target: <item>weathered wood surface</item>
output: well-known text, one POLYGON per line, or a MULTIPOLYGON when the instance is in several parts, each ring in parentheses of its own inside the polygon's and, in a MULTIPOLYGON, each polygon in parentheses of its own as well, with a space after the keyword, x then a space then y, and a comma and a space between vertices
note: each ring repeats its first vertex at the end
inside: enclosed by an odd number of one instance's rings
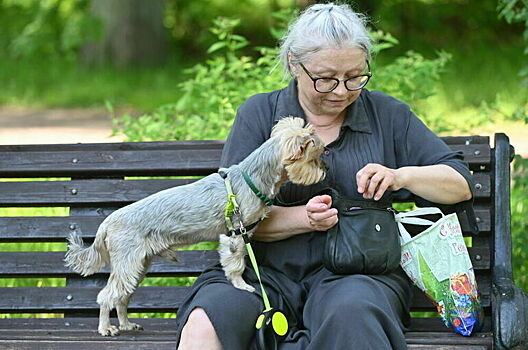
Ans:
MULTIPOLYGON (((63 277, 75 274, 74 272, 64 266, 64 252, 2 252, 0 255, 0 278, 19 277, 63 277)), ((177 262, 168 262, 156 257, 153 262, 148 272, 148 276, 185 276, 198 275, 207 267, 218 262, 218 255, 216 251, 207 251, 198 250, 194 251, 178 251, 181 260, 177 262)), ((490 269, 490 259, 489 250, 482 248, 468 248, 473 264, 475 271, 486 270, 490 269)), ((99 273, 109 275, 109 268, 107 267, 99 273)))
MULTIPOLYGON (((184 142, 159 142, 53 145, 28 145, 0 146, 0 176, 4 178, 22 178, 22 180, 0 182, 0 206, 57 206, 72 207, 71 217, 0 217, 0 242, 62 242, 75 229, 90 244, 103 218, 117 208, 167 188, 184 185, 196 181, 192 176, 205 176, 217 170, 224 141, 189 141, 184 142), (124 176, 174 176, 179 178, 128 180, 124 176), (55 181, 34 181, 29 178, 68 178, 55 181)), ((461 152, 474 174, 475 184, 476 214, 480 231, 478 235, 464 234, 472 237, 472 247, 468 249, 475 269, 487 321, 483 332, 469 338, 459 336, 444 326, 438 318, 413 318, 407 338, 409 349, 432 350, 491 350, 493 339, 490 329, 491 321, 491 248, 492 238, 491 181, 492 151, 489 145, 489 137, 444 137, 443 139, 452 149, 461 152)), ((62 313, 73 316, 97 314, 96 296, 108 275, 108 268, 88 279, 81 279, 63 266, 63 252, 1 252, 0 257, 0 278, 67 277, 67 287, 36 287, 0 288, 0 313, 62 313)), ((142 319, 136 321, 145 326, 145 332, 125 332, 118 338, 102 338, 96 333, 97 317, 68 317, 64 319, 0 319, 0 349, 125 349, 175 349, 175 319, 142 319)), ((130 306, 131 312, 176 312, 189 287, 161 287, 140 287, 133 297, 130 306)), ((148 276, 196 276, 206 267, 218 260, 217 251, 181 251, 182 262, 170 263, 156 258, 148 276)), ((416 287, 413 302, 413 311, 434 311, 432 304, 416 287)), ((464 232, 469 230, 463 221, 464 232)))
MULTIPOLYGON (((120 349, 120 346, 129 346, 129 349, 137 349, 136 345, 144 346, 145 349, 169 348, 174 349, 176 324, 174 319, 133 319, 132 321, 141 324, 146 330, 138 331, 122 332, 119 337, 111 338, 101 338, 96 331, 97 323, 97 318, 68 318, 66 319, 26 319, 0 320, 0 349, 18 349, 22 346, 29 346, 21 349, 31 349, 30 345, 39 346, 34 348, 41 349, 41 345, 49 346, 49 349, 93 349, 99 347, 106 349, 120 349), (32 328, 31 332, 24 331, 28 328, 32 328)), ((440 319, 424 319, 423 323, 430 327, 425 331, 412 330, 406 333, 406 339, 411 349, 491 349, 492 335, 488 332, 479 333, 469 338, 460 336, 441 324, 440 319)), ((117 324, 117 320, 113 319, 113 324, 117 324)))
MULTIPOLYGON (((79 311, 93 311, 98 310, 99 306, 96 302, 97 295, 102 288, 99 286, 69 286, 65 287, 0 287, 0 312, 11 313, 36 313, 40 312, 57 313, 74 310, 79 311)), ((179 307, 188 290, 188 287, 162 286, 154 287, 140 287, 134 294, 131 300, 130 307, 131 312, 175 312, 179 307)), ((482 306, 488 308, 491 304, 491 281, 488 275, 477 276, 482 306)), ((431 301, 414 286, 414 296, 411 308, 415 311, 435 311, 431 301)))

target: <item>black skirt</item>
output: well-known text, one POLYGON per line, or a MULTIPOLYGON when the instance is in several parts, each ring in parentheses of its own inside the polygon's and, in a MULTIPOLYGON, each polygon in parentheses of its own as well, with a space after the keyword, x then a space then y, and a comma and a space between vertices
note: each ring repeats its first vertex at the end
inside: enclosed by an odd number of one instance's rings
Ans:
MULTIPOLYGON (((313 232, 270 243, 252 242, 262 277, 272 307, 281 309, 289 321, 289 331, 279 349, 289 350, 298 349, 362 349, 407 349, 404 332, 409 320, 409 308, 412 292, 410 281, 401 269, 386 275, 336 275, 322 267, 322 250, 326 233, 313 232)), ((254 349, 255 321, 264 308, 256 275, 247 263, 244 279, 256 288, 256 292, 252 293, 236 289, 226 280, 223 270, 217 265, 206 270, 195 282, 177 315, 177 339, 191 311, 200 306, 208 315, 225 350, 243 350, 254 349)))

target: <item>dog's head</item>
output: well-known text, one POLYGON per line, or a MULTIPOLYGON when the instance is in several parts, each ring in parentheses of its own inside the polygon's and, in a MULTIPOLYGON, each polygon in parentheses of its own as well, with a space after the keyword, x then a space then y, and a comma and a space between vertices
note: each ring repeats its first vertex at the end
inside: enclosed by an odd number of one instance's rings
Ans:
POLYGON ((281 150, 281 159, 288 178, 292 183, 306 185, 310 185, 323 180, 326 174, 326 168, 324 163, 320 157, 324 149, 324 143, 316 136, 314 127, 309 124, 305 125, 305 121, 301 118, 293 117, 288 117, 280 120, 274 127, 270 136, 280 138, 281 150))

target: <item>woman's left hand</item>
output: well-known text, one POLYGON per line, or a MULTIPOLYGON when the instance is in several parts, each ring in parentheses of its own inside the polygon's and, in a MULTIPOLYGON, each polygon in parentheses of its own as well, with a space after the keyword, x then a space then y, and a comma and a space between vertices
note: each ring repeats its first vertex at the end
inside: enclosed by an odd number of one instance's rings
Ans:
POLYGON ((358 188, 358 192, 366 199, 370 199, 379 200, 387 190, 395 191, 400 189, 403 187, 400 183, 397 170, 388 168, 382 165, 373 163, 370 163, 357 172, 356 177, 358 188))

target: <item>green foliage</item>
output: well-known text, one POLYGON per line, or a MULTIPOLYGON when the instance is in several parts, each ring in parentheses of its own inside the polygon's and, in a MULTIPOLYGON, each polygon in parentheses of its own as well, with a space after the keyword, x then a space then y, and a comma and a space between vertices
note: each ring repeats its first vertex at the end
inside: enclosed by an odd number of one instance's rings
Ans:
POLYGON ((245 99, 254 94, 280 88, 283 84, 279 70, 275 68, 276 49, 264 47, 256 48, 259 57, 255 58, 241 54, 241 49, 247 46, 248 42, 244 37, 234 34, 234 28, 241 22, 237 19, 217 18, 211 31, 219 40, 208 49, 211 56, 205 63, 200 63, 185 71, 191 77, 179 85, 181 96, 176 103, 161 106, 153 112, 136 118, 126 114, 117 120, 117 127, 122 130, 130 141, 151 140, 221 139, 226 137, 238 107, 245 99))
MULTIPOLYGON (((185 72, 191 77, 178 85, 182 93, 177 102, 159 107, 151 113, 145 114, 137 118, 130 115, 124 115, 117 119, 115 133, 122 131, 130 141, 154 140, 224 139, 231 126, 238 107, 252 95, 281 88, 286 84, 280 69, 276 69, 278 48, 264 47, 253 48, 259 53, 257 59, 242 54, 241 50, 249 45, 248 39, 234 33, 235 28, 241 21, 237 19, 217 18, 211 31, 218 39, 208 50, 210 56, 205 63, 200 63, 185 72)), ((410 104, 417 113, 421 115, 430 126, 437 129, 448 129, 450 125, 442 119, 436 120, 428 120, 425 114, 424 104, 429 97, 435 94, 435 88, 445 65, 451 59, 448 53, 439 53, 436 59, 427 59, 415 52, 409 52, 387 65, 379 67, 374 65, 372 84, 369 88, 381 90, 410 104)), ((399 42, 389 34, 376 31, 373 35, 377 42, 374 48, 374 53, 391 48, 399 42)), ((288 16, 283 12, 275 16, 285 29, 288 16)), ((274 29, 274 35, 282 35, 281 30, 274 29)))
POLYGON ((73 0, 69 1, 51 0, 2 0, 0 4, 2 11, 0 18, 3 23, 0 33, 4 38, 4 43, 12 57, 34 57, 67 55, 75 58, 77 49, 87 40, 95 38, 99 32, 99 23, 88 14, 87 7, 89 2, 85 0, 73 0))
MULTIPOLYGON (((498 6, 499 16, 505 19, 509 24, 516 23, 520 23, 524 25, 524 31, 523 38, 524 36, 525 47, 524 54, 528 55, 528 0, 498 0, 498 6)), ((524 68, 520 71, 520 75, 524 78, 524 84, 528 86, 528 65, 525 64, 524 68)))
POLYGON ((528 203, 526 199, 528 191, 528 159, 524 159, 517 155, 514 161, 512 175, 511 206, 511 220, 512 242, 512 252, 515 283, 528 293, 528 252, 526 248, 528 245, 528 203))
MULTIPOLYGON (((446 65, 451 60, 451 54, 444 52, 439 52, 436 58, 432 59, 427 59, 420 54, 409 50, 405 55, 396 57, 394 61, 383 66, 379 67, 374 64, 373 77, 368 88, 382 91, 398 99, 410 104, 416 114, 431 128, 436 131, 451 130, 452 124, 443 118, 434 118, 426 113, 428 107, 427 99, 437 93, 437 86, 446 65)), ((378 31, 371 34, 376 43, 373 50, 375 54, 398 45, 399 41, 390 34, 378 31)))

